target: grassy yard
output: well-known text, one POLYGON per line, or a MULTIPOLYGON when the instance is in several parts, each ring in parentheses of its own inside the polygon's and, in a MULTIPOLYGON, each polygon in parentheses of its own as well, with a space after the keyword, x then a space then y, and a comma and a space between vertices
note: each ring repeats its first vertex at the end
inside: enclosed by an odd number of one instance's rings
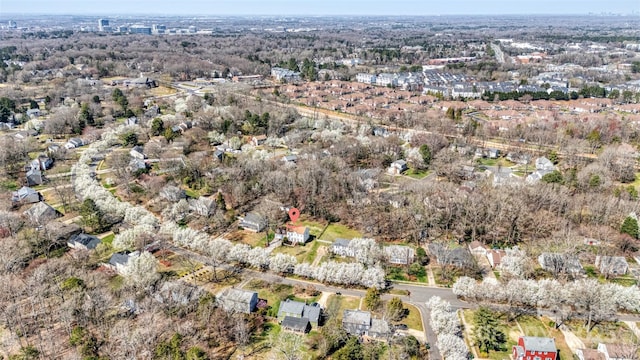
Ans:
POLYGON ((359 309, 360 301, 360 297, 355 297, 340 295, 332 295, 328 298, 326 310, 331 316, 335 316, 336 318, 341 319, 343 314, 344 310, 350 310, 359 309))
POLYGON ((606 322, 598 324, 588 333, 583 321, 573 320, 565 323, 571 330, 578 337, 584 342, 586 346, 594 346, 601 342, 605 343, 618 342, 632 342, 636 340, 636 338, 632 331, 627 325, 622 322, 606 322))
POLYGON ((518 339, 522 334, 515 324, 509 324, 503 320, 500 325, 500 329, 505 333, 507 340, 503 347, 503 351, 490 351, 488 354, 480 351, 473 339, 473 319, 475 311, 468 309, 462 311, 462 316, 469 327, 464 333, 465 342, 470 346, 473 346, 480 358, 498 360, 510 359, 511 351, 512 346, 516 344, 518 339))
POLYGON ((321 294, 313 296, 303 293, 302 289, 290 285, 282 284, 271 284, 261 280, 250 280, 244 287, 245 289, 257 291, 259 298, 267 300, 267 304, 270 308, 267 312, 268 316, 276 317, 281 302, 287 299, 290 299, 303 302, 310 303, 316 302, 319 298, 321 294), (295 291, 302 291, 299 294, 295 291))
POLYGON ((489 158, 481 158, 476 161, 480 165, 491 166, 495 166, 512 167, 516 164, 504 158, 491 159, 489 158))
POLYGON ((301 217, 296 223, 296 225, 299 225, 309 227, 310 235, 316 238, 318 238, 322 232, 326 225, 326 223, 313 220, 312 220, 305 216, 301 216, 301 217))
MULTIPOLYGON (((481 353, 476 346, 475 350, 480 357, 495 360, 510 359, 511 347, 516 344, 517 340, 520 336, 527 336, 550 337, 555 339, 556 346, 559 350, 560 360, 573 360, 573 355, 567 344, 561 331, 555 329, 554 327, 548 325, 554 323, 548 318, 544 317, 540 318, 533 316, 523 316, 512 322, 507 322, 503 315, 500 318, 500 327, 507 336, 507 341, 504 345, 504 351, 491 351, 489 354, 481 353)), ((473 310, 464 310, 463 315, 465 320, 469 326, 469 331, 465 331, 465 339, 468 344, 474 344, 471 335, 473 332, 473 310)))
POLYGON ((47 170, 47 174, 50 175, 58 174, 67 173, 71 171, 71 165, 65 164, 56 164, 49 170, 47 170))
POLYGON ((308 243, 303 246, 281 246, 276 248, 272 253, 281 253, 285 254, 292 255, 297 259, 298 263, 304 262, 304 261, 309 255, 313 250, 316 243, 314 240, 314 242, 308 243))
POLYGON ((248 245, 252 247, 264 247, 266 244, 266 237, 264 232, 256 233, 251 231, 245 230, 239 230, 232 233, 227 238, 232 241, 238 241, 248 245))
POLYGON ((15 191, 19 189, 19 184, 15 181, 7 179, 2 179, 4 180, 0 180, 0 188, 5 190, 8 191, 15 191))
POLYGON ((363 236, 362 233, 357 230, 348 227, 342 224, 338 223, 331 223, 326 229, 322 235, 320 239, 328 241, 333 241, 339 238, 351 239, 354 238, 359 238, 363 236))
POLYGON ((426 170, 418 170, 411 168, 410 168, 403 174, 411 178, 418 180, 420 180, 428 176, 431 172, 432 171, 426 170))
POLYGON ((542 337, 547 336, 548 333, 547 328, 541 321, 539 318, 531 316, 523 316, 517 319, 517 324, 519 324, 523 331, 526 336, 533 336, 542 337))
POLYGON ((407 325, 410 329, 414 329, 420 331, 424 331, 422 321, 422 317, 420 312, 415 306, 404 303, 404 307, 408 310, 408 315, 400 322, 407 325))
POLYGON ((318 248, 323 244, 317 241, 314 241, 311 245, 311 249, 306 254, 304 261, 308 263, 313 263, 317 255, 318 249, 318 248))
POLYGON ((198 270, 202 268, 202 264, 188 259, 180 255, 167 251, 159 251, 154 254, 159 261, 158 272, 162 273, 166 276, 180 278, 198 270))

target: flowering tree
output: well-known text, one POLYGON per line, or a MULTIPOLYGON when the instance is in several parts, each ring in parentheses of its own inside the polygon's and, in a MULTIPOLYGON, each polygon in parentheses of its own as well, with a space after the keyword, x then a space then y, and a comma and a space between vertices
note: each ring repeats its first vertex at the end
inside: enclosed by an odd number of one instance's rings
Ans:
POLYGON ((270 258, 269 269, 272 271, 279 273, 287 273, 292 272, 297 263, 297 261, 295 257, 291 255, 279 253, 270 258))
POLYGON ((147 288, 155 283, 161 276, 157 273, 157 268, 158 260, 150 253, 145 251, 136 257, 131 257, 123 271, 123 275, 125 278, 127 283, 137 288, 147 288))
POLYGON ((430 311, 430 321, 433 329, 437 336, 437 340, 436 344, 442 353, 443 358, 448 359, 467 359, 468 350, 464 341, 461 337, 461 326, 456 312, 451 308, 450 303, 436 296, 429 299, 426 304, 430 311))

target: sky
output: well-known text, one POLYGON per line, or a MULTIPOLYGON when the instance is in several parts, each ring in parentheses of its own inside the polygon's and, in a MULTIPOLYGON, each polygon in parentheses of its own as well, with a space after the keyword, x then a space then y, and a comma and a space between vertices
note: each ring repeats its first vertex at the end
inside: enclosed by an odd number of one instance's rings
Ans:
POLYGON ((428 15, 482 15, 515 14, 573 14, 602 13, 640 14, 640 0, 261 0, 104 0, 100 1, 86 0, 0 0, 0 14, 48 14, 52 15, 71 14, 101 15, 126 14, 173 15, 428 15))

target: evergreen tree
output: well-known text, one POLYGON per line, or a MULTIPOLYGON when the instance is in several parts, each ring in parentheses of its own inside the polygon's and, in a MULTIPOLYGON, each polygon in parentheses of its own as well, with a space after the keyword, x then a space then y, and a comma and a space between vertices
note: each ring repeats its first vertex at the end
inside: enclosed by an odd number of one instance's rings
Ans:
POLYGON ((492 350, 501 351, 506 341, 506 335, 498 326, 498 321, 495 314, 485 307, 480 307, 474 315, 474 338, 480 350, 487 353, 492 350))
POLYGON ((365 296, 364 301, 365 306, 370 310, 375 310, 380 304, 380 296, 379 291, 375 288, 369 288, 365 296))
POLYGON ((421 155, 423 159, 424 164, 427 168, 430 164, 432 159, 432 154, 431 150, 427 144, 423 144, 425 145, 420 146, 419 150, 421 155))
POLYGON ((80 209, 80 214, 82 218, 82 221, 86 227, 93 229, 91 230, 97 232, 101 231, 104 226, 104 215, 92 199, 85 199, 80 209))
POLYGON ((392 321, 400 321, 404 317, 405 313, 405 309, 404 309, 402 300, 398 297, 394 297, 386 303, 386 307, 385 314, 386 318, 392 321))
POLYGON ((639 229, 637 220, 633 217, 629 216, 625 218, 621 227, 620 232, 624 234, 628 234, 630 236, 635 239, 637 239, 639 234, 639 229))

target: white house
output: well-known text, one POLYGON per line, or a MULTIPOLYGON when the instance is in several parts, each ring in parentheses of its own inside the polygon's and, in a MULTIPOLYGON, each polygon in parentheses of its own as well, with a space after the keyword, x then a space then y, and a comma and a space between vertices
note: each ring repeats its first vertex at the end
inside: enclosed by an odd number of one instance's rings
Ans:
POLYGON ((397 160, 393 162, 392 162, 387 170, 387 172, 391 175, 399 175, 406 171, 408 169, 407 162, 404 160, 397 160))
POLYGON ((330 252, 336 255, 346 257, 354 257, 356 256, 354 247, 351 244, 351 240, 340 238, 335 240, 333 244, 330 247, 330 252))
POLYGON ((305 244, 309 239, 310 235, 308 227, 302 226, 287 226, 286 236, 290 242, 295 243, 301 244, 305 244))
POLYGON ((391 245, 383 248, 387 261, 392 264, 404 265, 408 265, 412 263, 414 259, 415 253, 414 249, 410 247, 406 246, 396 245, 391 245))
POLYGON ((137 251, 129 253, 123 252, 113 254, 106 266, 119 273, 123 273, 126 269, 129 264, 129 260, 139 256, 141 254, 137 251))
POLYGON ((258 302, 258 292, 232 288, 227 288, 217 296, 218 302, 225 311, 243 313, 248 314, 255 310, 258 302))
POLYGON ((65 144, 65 148, 68 149, 72 149, 80 147, 86 144, 84 142, 82 139, 78 138, 72 138, 65 144))
POLYGON ((599 343, 597 348, 598 352, 603 353, 605 360, 630 360, 637 359, 637 350, 635 347, 626 345, 618 344, 609 344, 599 343))
POLYGON ((369 84, 375 84, 376 82, 376 75, 374 74, 362 73, 358 73, 356 76, 356 81, 359 82, 369 84))

